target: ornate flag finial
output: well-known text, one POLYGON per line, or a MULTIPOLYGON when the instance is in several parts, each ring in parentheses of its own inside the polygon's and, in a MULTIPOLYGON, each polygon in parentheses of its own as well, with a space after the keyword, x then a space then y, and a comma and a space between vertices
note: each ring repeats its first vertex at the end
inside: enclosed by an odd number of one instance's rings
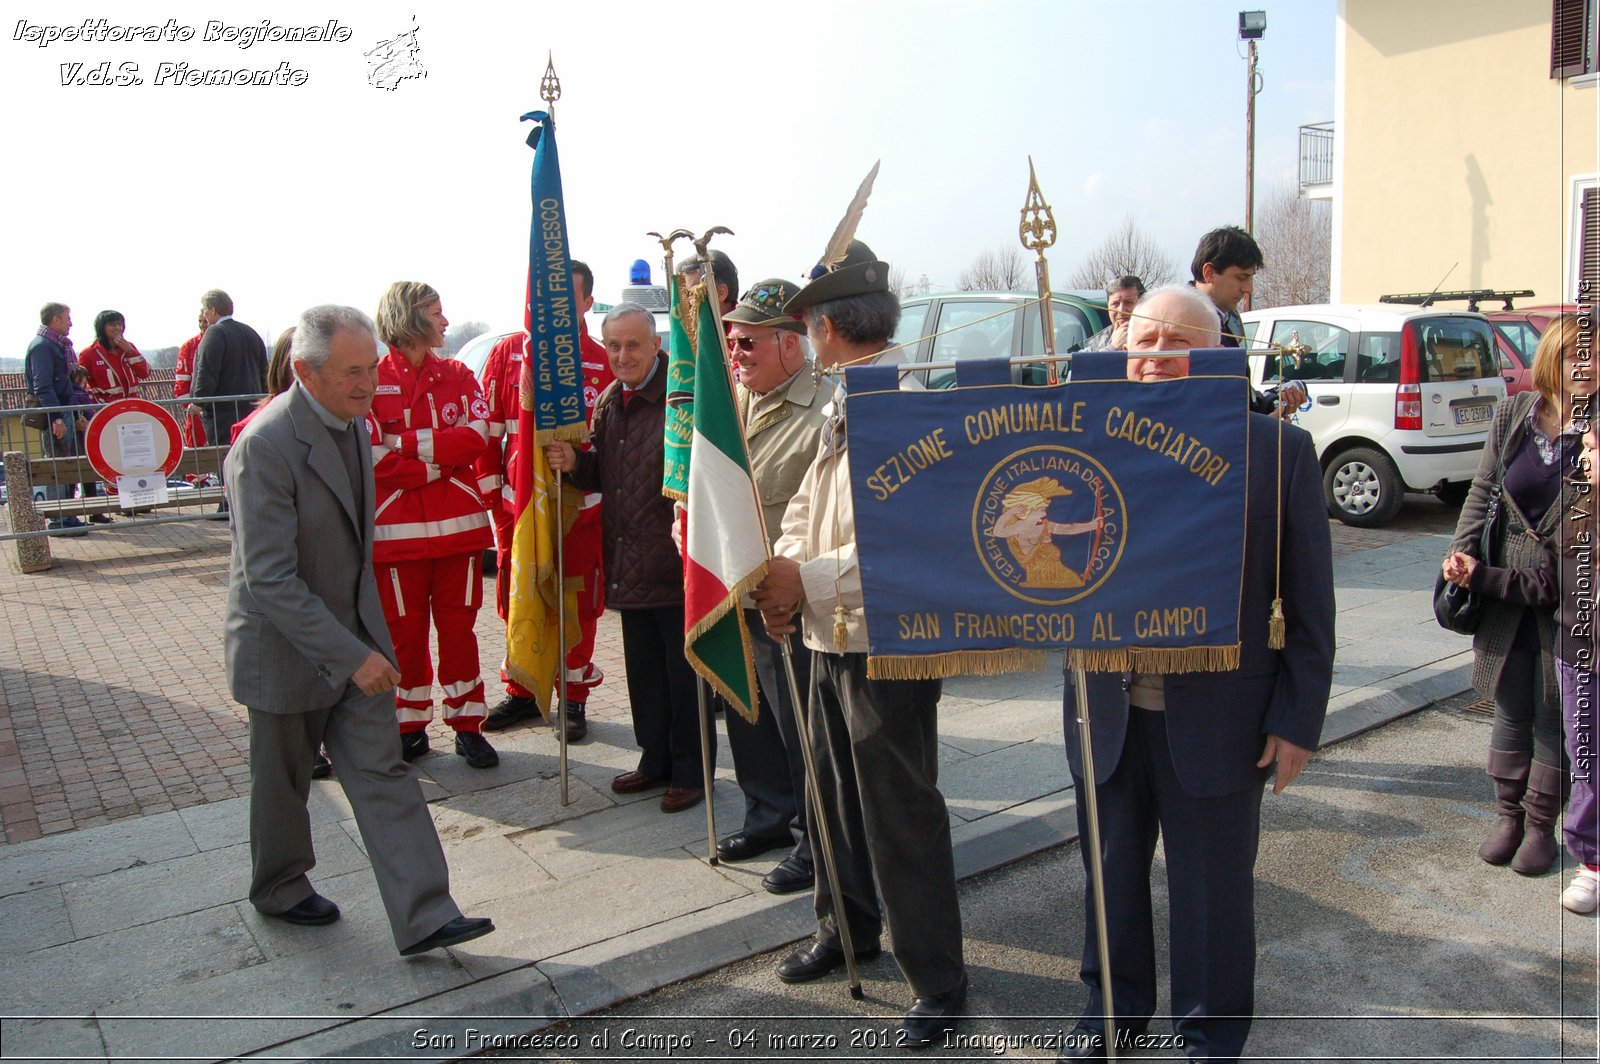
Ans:
POLYGON ((1021 214, 1019 233, 1022 244, 1027 250, 1034 251, 1042 261, 1044 251, 1056 242, 1057 231, 1051 207, 1044 200, 1030 155, 1029 160, 1030 176, 1028 192, 1021 214))
POLYGON ((708 257, 708 247, 712 237, 719 234, 724 235, 734 235, 733 231, 723 226, 713 226, 698 238, 693 240, 694 245, 702 260, 708 257))
POLYGON ((553 66, 553 57, 552 53, 547 53, 547 67, 540 83, 540 98, 551 106, 561 97, 560 83, 553 66))
POLYGON ((672 246, 678 239, 693 238, 692 232, 686 229, 679 228, 671 231, 665 235, 655 231, 650 231, 646 235, 656 238, 661 245, 670 262, 672 254, 672 246))

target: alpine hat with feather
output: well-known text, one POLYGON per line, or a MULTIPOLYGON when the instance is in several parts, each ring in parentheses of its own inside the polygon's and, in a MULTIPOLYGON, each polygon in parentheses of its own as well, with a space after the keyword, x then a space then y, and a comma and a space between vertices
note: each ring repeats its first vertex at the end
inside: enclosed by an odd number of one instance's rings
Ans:
POLYGON ((853 239, 880 166, 876 163, 859 187, 844 216, 836 228, 817 266, 812 269, 810 282, 784 304, 784 313, 793 314, 822 302, 850 296, 889 291, 889 265, 879 259, 863 241, 853 239))

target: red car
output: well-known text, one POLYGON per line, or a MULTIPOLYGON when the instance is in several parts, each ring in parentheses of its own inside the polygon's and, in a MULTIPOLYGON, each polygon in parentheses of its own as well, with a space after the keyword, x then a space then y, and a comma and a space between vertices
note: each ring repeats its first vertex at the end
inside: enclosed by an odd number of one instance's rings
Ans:
POLYGON ((1563 313, 1577 313, 1577 306, 1569 304, 1528 307, 1507 311, 1484 311, 1490 321, 1495 334, 1502 376, 1507 384, 1508 395, 1532 389, 1531 373, 1535 354, 1542 333, 1552 319, 1563 313))

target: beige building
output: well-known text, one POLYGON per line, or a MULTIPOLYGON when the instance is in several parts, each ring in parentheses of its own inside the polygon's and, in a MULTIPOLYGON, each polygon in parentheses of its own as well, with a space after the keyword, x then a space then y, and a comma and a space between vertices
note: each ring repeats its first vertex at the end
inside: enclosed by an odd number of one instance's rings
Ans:
POLYGON ((1600 273, 1600 160, 1597 156, 1600 95, 1596 72, 1598 0, 1338 0, 1331 168, 1304 184, 1309 195, 1330 194, 1333 200, 1332 299, 1341 302, 1371 302, 1383 294, 1472 289, 1532 289, 1537 296, 1524 304, 1574 301, 1583 275, 1593 284, 1600 273))

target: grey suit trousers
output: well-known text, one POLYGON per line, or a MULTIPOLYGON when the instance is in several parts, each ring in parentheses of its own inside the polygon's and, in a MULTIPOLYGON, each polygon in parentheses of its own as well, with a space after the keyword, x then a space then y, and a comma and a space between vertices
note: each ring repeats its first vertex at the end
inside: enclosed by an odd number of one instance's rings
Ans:
POLYGON ((398 949, 419 942, 462 913, 449 894, 449 874, 439 839, 413 768, 401 759, 392 691, 371 697, 347 684, 340 701, 328 709, 295 714, 276 714, 250 709, 252 904, 264 914, 280 914, 314 893, 306 874, 315 864, 307 802, 316 747, 322 743, 350 802, 385 906, 398 949))
MULTIPOLYGON (((814 653, 809 713, 823 813, 827 817, 854 948, 859 951, 876 942, 886 919, 893 941, 894 956, 916 997, 929 997, 955 990, 964 975, 962 935, 948 809, 938 786, 937 704, 943 684, 937 680, 868 680, 865 654, 814 653), (876 897, 881 893, 882 921, 876 897)), ((815 895, 819 942, 841 949, 833 900, 820 847, 812 854, 817 867, 815 895)))

